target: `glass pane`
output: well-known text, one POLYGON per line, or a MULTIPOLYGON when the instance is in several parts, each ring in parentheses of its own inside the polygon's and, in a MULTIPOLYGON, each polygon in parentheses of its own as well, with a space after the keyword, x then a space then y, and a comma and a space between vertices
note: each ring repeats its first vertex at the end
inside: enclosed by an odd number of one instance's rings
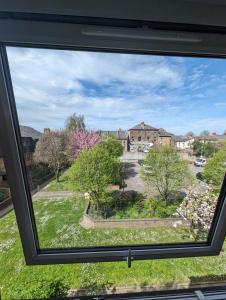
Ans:
POLYGON ((206 241, 213 218, 219 192, 225 172, 226 156, 226 143, 225 120, 226 105, 224 97, 225 93, 226 64, 224 59, 196 58, 127 54, 99 53, 84 51, 68 51, 9 47, 7 49, 20 125, 21 137, 26 165, 41 248, 109 246, 198 242, 206 241))

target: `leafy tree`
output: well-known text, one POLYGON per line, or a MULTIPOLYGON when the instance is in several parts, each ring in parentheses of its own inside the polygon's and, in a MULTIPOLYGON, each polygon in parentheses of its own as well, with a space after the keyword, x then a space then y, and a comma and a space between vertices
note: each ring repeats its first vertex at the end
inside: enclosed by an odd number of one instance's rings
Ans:
POLYGON ((196 140, 196 141, 193 142, 193 151, 196 156, 203 156, 208 157, 212 155, 217 151, 217 147, 214 143, 210 142, 205 142, 205 143, 196 140))
POLYGON ((177 193, 179 191, 189 183, 192 177, 189 170, 187 162, 181 159, 174 148, 169 146, 161 146, 163 147, 154 148, 150 150, 144 162, 142 170, 143 176, 145 180, 149 185, 153 185, 157 190, 162 198, 166 200, 166 204, 169 198, 173 193, 177 193))
POLYGON ((98 208, 105 195, 106 191, 107 185, 112 182, 119 172, 120 167, 120 163, 118 159, 111 156, 108 152, 97 145, 93 148, 89 150, 81 152, 76 159, 74 163, 71 167, 69 173, 70 178, 73 183, 78 190, 82 192, 88 192, 96 208, 98 208))
POLYGON ((221 186, 226 170, 226 149, 222 149, 217 152, 208 160, 206 165, 204 169, 203 176, 205 180, 209 183, 212 183, 215 188, 219 189, 221 186))
POLYGON ((83 150, 87 150, 92 148, 92 147, 100 142, 100 137, 96 132, 92 131, 87 131, 84 130, 80 131, 76 131, 71 133, 70 137, 69 148, 70 156, 73 158, 77 157, 79 153, 83 150))
POLYGON ((65 123, 65 127, 67 131, 78 131, 82 130, 83 131, 85 130, 85 126, 84 117, 83 115, 78 115, 75 113, 72 114, 72 115, 68 117, 65 123))
POLYGON ((201 132, 200 135, 202 136, 206 136, 210 135, 210 132, 207 130, 205 130, 201 132))
POLYGON ((205 191, 195 191, 195 188, 191 189, 177 210, 178 214, 190 222, 191 230, 196 240, 201 239, 206 239, 209 230, 213 219, 216 207, 217 201, 217 196, 213 193, 212 189, 207 186, 206 187, 205 191))
POLYGON ((186 134, 187 137, 194 137, 194 133, 192 131, 188 131, 186 134))
POLYGON ((36 146, 34 157, 35 162, 47 164, 54 172, 56 177, 56 180, 58 183, 59 179, 59 172, 63 167, 67 165, 68 161, 67 152, 66 154, 66 149, 68 142, 68 138, 65 132, 63 131, 51 131, 51 132, 47 134, 43 134, 39 140, 36 146))
POLYGON ((107 137, 100 145, 101 148, 106 150, 111 156, 118 157, 122 155, 123 153, 123 147, 121 143, 113 137, 107 137))

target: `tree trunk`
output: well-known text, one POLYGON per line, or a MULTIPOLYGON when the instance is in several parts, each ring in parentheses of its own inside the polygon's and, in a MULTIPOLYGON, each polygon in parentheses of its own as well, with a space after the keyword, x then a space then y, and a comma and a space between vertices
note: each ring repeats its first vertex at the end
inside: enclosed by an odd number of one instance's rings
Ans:
POLYGON ((55 173, 56 179, 57 184, 59 181, 59 168, 58 168, 55 173))

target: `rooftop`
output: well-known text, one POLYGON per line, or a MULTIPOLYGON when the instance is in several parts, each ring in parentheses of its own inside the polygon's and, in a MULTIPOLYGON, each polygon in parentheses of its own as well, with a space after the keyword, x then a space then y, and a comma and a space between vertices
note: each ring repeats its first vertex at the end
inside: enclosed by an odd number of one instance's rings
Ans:
POLYGON ((22 137, 30 137, 34 139, 35 140, 40 138, 42 134, 40 134, 42 133, 38 131, 31 127, 27 126, 20 125, 21 138, 22 137))
POLYGON ((136 125, 130 129, 128 130, 155 130, 157 131, 158 129, 150 125, 146 124, 143 122, 140 123, 136 125))

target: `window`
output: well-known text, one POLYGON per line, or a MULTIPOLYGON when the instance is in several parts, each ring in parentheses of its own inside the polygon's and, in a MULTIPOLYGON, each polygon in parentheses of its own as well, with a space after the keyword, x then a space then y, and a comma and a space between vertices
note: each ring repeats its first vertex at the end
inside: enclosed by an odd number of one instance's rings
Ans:
POLYGON ((138 136, 138 141, 141 141, 141 136, 138 136))
MULTIPOLYGON (((212 86, 216 84, 217 67, 225 63, 225 59, 206 58, 212 37, 208 35, 208 43, 201 48, 199 42, 205 41, 205 34, 202 39, 185 35, 183 47, 174 48, 173 56, 169 56, 169 43, 162 42, 162 51, 157 52, 154 44, 152 49, 147 49, 149 43, 141 42, 139 51, 134 51, 130 37, 121 49, 116 42, 118 36, 116 32, 103 31, 104 39, 99 39, 99 30, 87 28, 83 29, 81 39, 75 37, 81 35, 81 28, 77 25, 68 25, 67 33, 72 26, 75 40, 60 40, 61 34, 45 24, 39 23, 42 30, 40 37, 33 33, 34 40, 26 39, 26 45, 20 43, 20 34, 17 43, 1 45, 1 60, 0 87, 2 99, 0 113, 1 127, 5 126, 6 130, 5 135, 1 134, 9 179, 12 184, 12 193, 25 255, 28 264, 64 263, 70 262, 127 260, 129 264, 134 259, 162 258, 219 254, 225 234, 225 182, 222 186, 223 174, 218 187, 220 196, 212 195, 214 206, 207 226, 201 226, 201 233, 198 238, 192 236, 187 218, 187 201, 183 202, 182 187, 178 190, 178 197, 162 193, 160 199, 177 206, 182 204, 179 217, 174 216, 175 211, 166 212, 163 201, 156 201, 156 206, 161 205, 165 213, 173 217, 168 222, 159 218, 159 226, 154 228, 153 222, 142 221, 141 216, 148 212, 155 216, 149 199, 144 199, 141 190, 144 184, 139 180, 139 186, 134 186, 140 177, 136 174, 141 167, 144 176, 148 181, 152 176, 152 166, 156 161, 149 155, 160 148, 148 149, 140 147, 130 153, 112 152, 112 146, 118 142, 114 135, 118 127, 123 128, 123 134, 127 139, 129 129, 133 126, 142 127, 144 117, 156 123, 148 125, 149 130, 166 125, 172 136, 182 133, 175 126, 178 117, 184 125, 191 116, 186 112, 183 116, 183 110, 189 103, 187 85, 192 93, 200 83, 193 71, 201 68, 202 64, 212 62, 213 67, 209 69, 212 86), (183 93, 183 108, 170 105, 170 110, 164 112, 158 101, 181 99, 175 92, 181 89, 183 93), (24 128, 29 132, 32 156, 27 159, 21 143, 21 139, 24 128), (47 35, 48 30, 54 30, 51 35, 60 38, 57 42, 43 42, 41 38, 47 35), (189 75, 185 85, 178 73, 181 69, 189 75), (181 56, 187 54, 187 42, 193 49, 190 53, 197 57, 181 56), (152 95, 161 86, 164 94, 152 95), (159 70, 167 73, 162 77, 158 75, 159 70), (157 82, 151 78, 156 70, 157 82), (174 125, 164 122, 175 119, 174 125), (121 167, 120 162, 124 167, 124 174, 120 173, 121 167), (137 217, 136 223, 131 217, 134 213, 137 217), (94 179, 98 179, 94 189, 94 179), (46 46, 41 50, 40 43, 46 46), (153 101, 149 101, 151 92, 153 101), (56 181, 50 181, 55 175, 56 181)), ((181 158, 174 148, 165 148, 159 155, 172 155, 181 165, 177 168, 181 175, 176 184, 179 185, 188 170, 181 158)), ((204 115, 203 100, 201 94, 196 94, 194 102, 189 111, 193 114, 198 102, 204 115)), ((194 114, 194 121, 191 125, 196 123, 198 114, 194 114)), ((36 28, 31 26, 31 32, 35 33, 36 28)), ((211 49, 217 50, 217 43, 211 49)), ((155 173, 160 169, 156 166, 155 173)))

